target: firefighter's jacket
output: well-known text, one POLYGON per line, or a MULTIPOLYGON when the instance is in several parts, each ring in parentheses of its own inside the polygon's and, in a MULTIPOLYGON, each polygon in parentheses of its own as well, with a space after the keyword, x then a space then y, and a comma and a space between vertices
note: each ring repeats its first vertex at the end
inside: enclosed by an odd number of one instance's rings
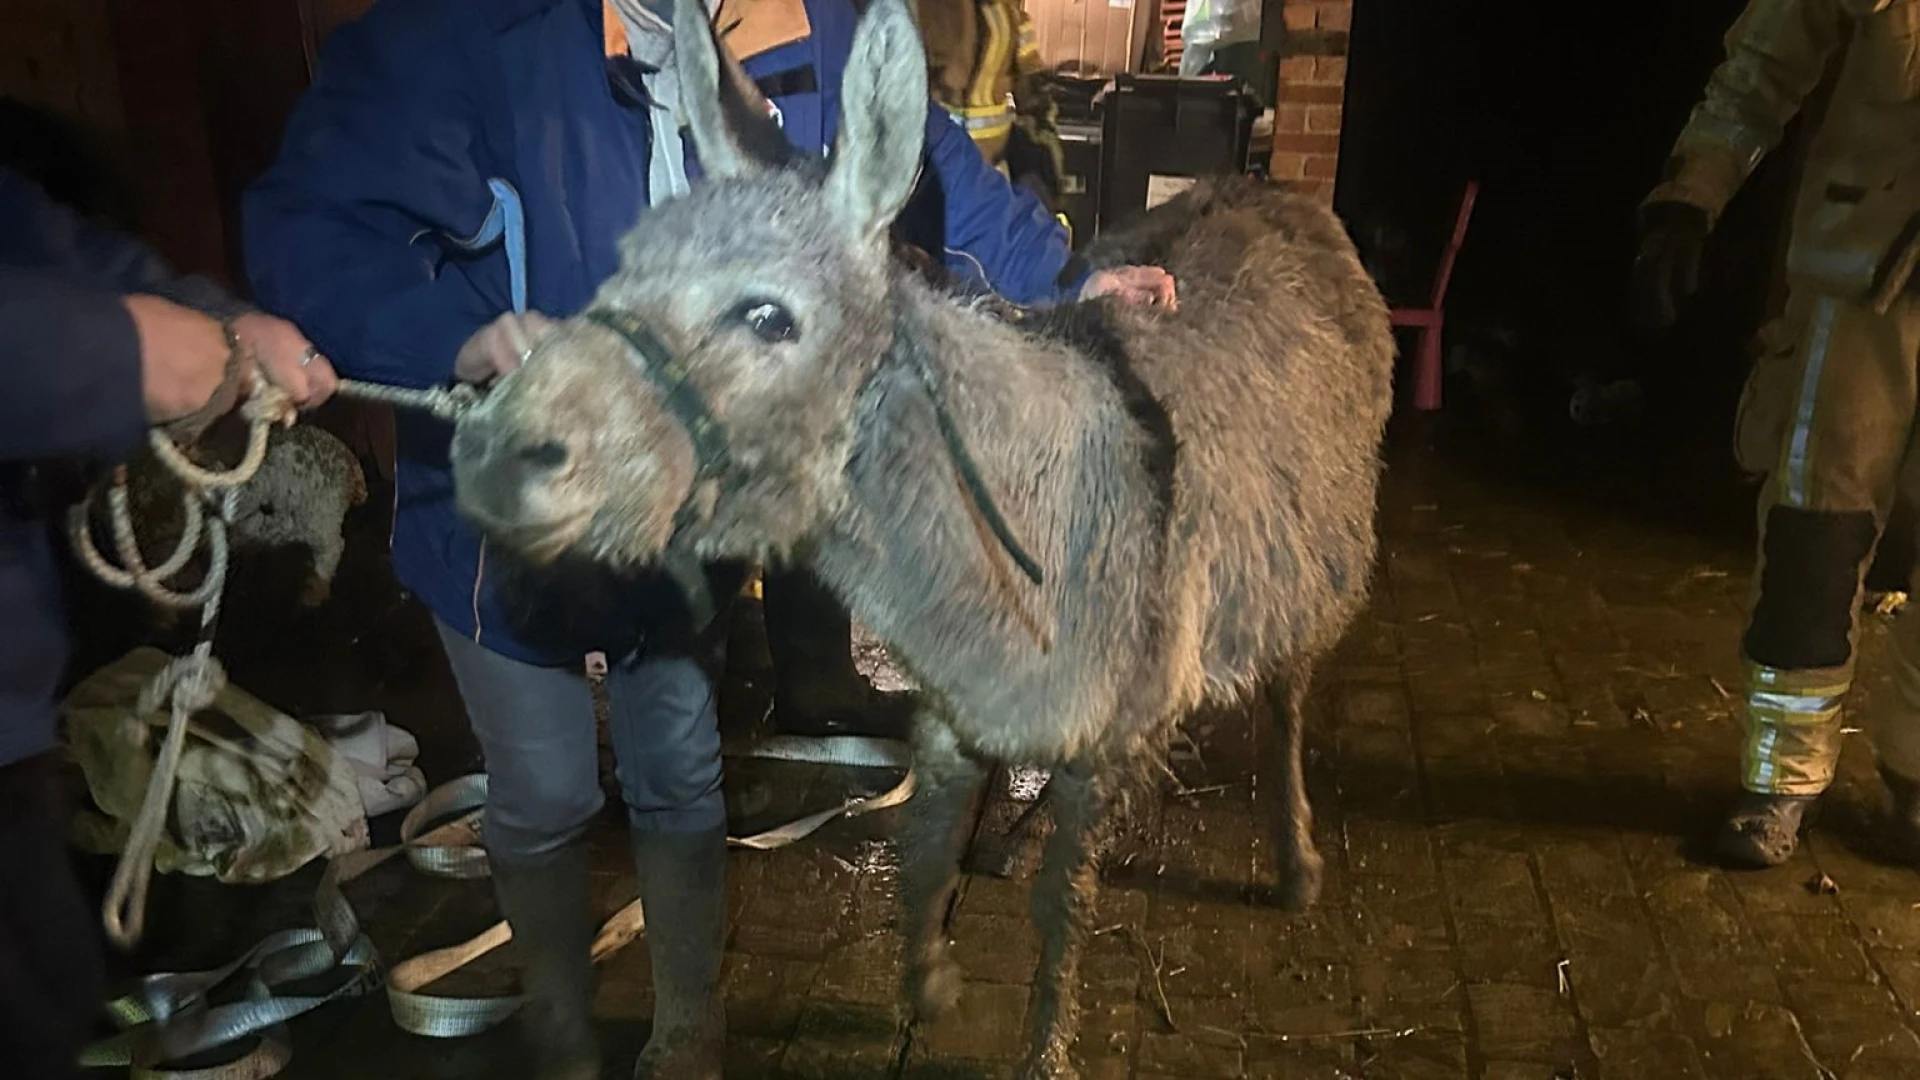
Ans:
POLYGON ((1057 107, 1045 79, 1046 67, 1038 52, 1033 28, 1019 0, 914 0, 927 49, 931 95, 973 139, 991 164, 1004 165, 1018 182, 1027 172, 1042 183, 1050 197, 1057 197, 1064 166, 1057 131, 1057 107))
POLYGON ((1752 0, 1726 36, 1727 58, 1716 70, 1676 144, 1665 177, 1648 201, 1675 200, 1703 208, 1714 221, 1761 158, 1778 144, 1785 127, 1837 57, 1840 65, 1830 104, 1815 138, 1797 200, 1787 268, 1795 277, 1841 296, 1865 299, 1886 290, 1920 234, 1920 0, 1752 0))

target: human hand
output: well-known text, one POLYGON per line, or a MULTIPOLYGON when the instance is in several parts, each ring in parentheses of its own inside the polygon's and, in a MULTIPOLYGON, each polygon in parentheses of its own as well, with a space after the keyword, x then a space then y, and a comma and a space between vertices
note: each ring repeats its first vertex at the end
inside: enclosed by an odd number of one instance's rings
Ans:
POLYGON ((222 325, 213 317, 155 295, 135 294, 122 297, 122 303, 135 324, 139 345, 143 399, 149 420, 157 424, 175 421, 205 408, 226 383, 231 354, 222 325))
POLYGON ((291 322, 263 313, 250 313, 233 320, 234 331, 246 352, 258 362, 269 381, 286 393, 296 407, 304 410, 319 406, 331 397, 338 387, 338 377, 327 358, 318 354, 306 337, 291 322))
POLYGON ((1158 266, 1122 266, 1099 270, 1090 276, 1081 291, 1081 299, 1088 300, 1105 295, 1113 295, 1125 303, 1164 306, 1170 310, 1177 310, 1176 284, 1171 274, 1158 266))
POLYGON ((478 385, 515 370, 527 357, 536 343, 555 328, 555 322, 535 310, 522 314, 510 312, 503 314, 478 331, 463 344, 456 357, 454 373, 459 381, 478 385))
POLYGON ((1676 201, 1650 203, 1643 211, 1639 247, 1630 275, 1629 317, 1636 328, 1649 332, 1666 329, 1678 319, 1678 306, 1696 291, 1702 250, 1709 230, 1708 213, 1699 207, 1676 201))

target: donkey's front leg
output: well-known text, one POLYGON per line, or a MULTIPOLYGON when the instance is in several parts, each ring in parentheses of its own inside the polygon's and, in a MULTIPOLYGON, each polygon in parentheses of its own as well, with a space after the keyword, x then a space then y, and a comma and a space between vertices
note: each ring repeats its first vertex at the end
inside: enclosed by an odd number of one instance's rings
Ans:
POLYGON ((1021 1074, 1023 1080, 1069 1080, 1076 1075, 1069 1055, 1079 1032, 1078 966, 1091 909, 1098 887, 1097 852, 1104 833, 1108 797, 1086 763, 1074 763, 1052 775, 1054 826, 1033 893, 1033 914, 1041 939, 1041 955, 1036 976, 1032 1032, 1028 1060, 1021 1074))
POLYGON ((914 761, 917 789, 911 801, 903 843, 902 894, 905 918, 905 993, 920 1020, 934 1020, 954 1004, 960 990, 961 972, 950 956, 945 924, 959 878, 960 863, 970 824, 967 813, 984 777, 980 765, 964 753, 945 719, 924 714, 915 727, 914 761))
POLYGON ((1314 905, 1320 893, 1324 864, 1312 837, 1313 817, 1304 774, 1305 700, 1312 673, 1301 669, 1270 689, 1271 706, 1275 714, 1278 737, 1266 771, 1275 779, 1275 797, 1272 809, 1280 875, 1279 898, 1282 908, 1299 912, 1314 905))

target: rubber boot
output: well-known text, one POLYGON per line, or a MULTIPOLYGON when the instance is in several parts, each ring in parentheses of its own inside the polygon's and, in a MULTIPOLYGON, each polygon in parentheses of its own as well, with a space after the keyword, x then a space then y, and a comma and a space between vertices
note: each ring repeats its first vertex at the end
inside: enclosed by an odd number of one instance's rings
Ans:
POLYGON ((1795 851, 1804 819, 1817 800, 1817 796, 1785 795, 1743 792, 1732 808, 1716 840, 1715 849, 1728 865, 1738 868, 1757 869, 1784 864, 1795 851))
POLYGON ((1900 775, 1882 764, 1879 770, 1889 795, 1890 840, 1903 859, 1920 866, 1920 782, 1900 775))
POLYGON ((590 883, 587 847, 577 840, 548 856, 516 861, 489 858, 499 904, 513 932, 513 942, 522 965, 522 987, 526 1000, 519 1010, 522 1029, 532 1051, 537 1080, 599 1080, 601 1056, 593 1026, 594 974, 589 952, 595 928, 590 907, 590 883))
POLYGON ((724 828, 684 834, 635 829, 631 833, 640 894, 647 923, 655 1001, 652 1033, 635 1066, 634 1080, 721 1080, 725 1041, 725 1018, 717 986, 724 947, 726 834, 724 828))

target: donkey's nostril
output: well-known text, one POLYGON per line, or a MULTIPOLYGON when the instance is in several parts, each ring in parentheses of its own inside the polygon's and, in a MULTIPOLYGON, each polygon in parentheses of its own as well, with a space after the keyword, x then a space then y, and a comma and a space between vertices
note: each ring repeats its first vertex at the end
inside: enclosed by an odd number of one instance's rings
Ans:
POLYGON ((570 455, 565 445, 558 441, 550 440, 522 447, 519 454, 525 463, 538 468, 551 470, 560 468, 566 464, 570 455))

